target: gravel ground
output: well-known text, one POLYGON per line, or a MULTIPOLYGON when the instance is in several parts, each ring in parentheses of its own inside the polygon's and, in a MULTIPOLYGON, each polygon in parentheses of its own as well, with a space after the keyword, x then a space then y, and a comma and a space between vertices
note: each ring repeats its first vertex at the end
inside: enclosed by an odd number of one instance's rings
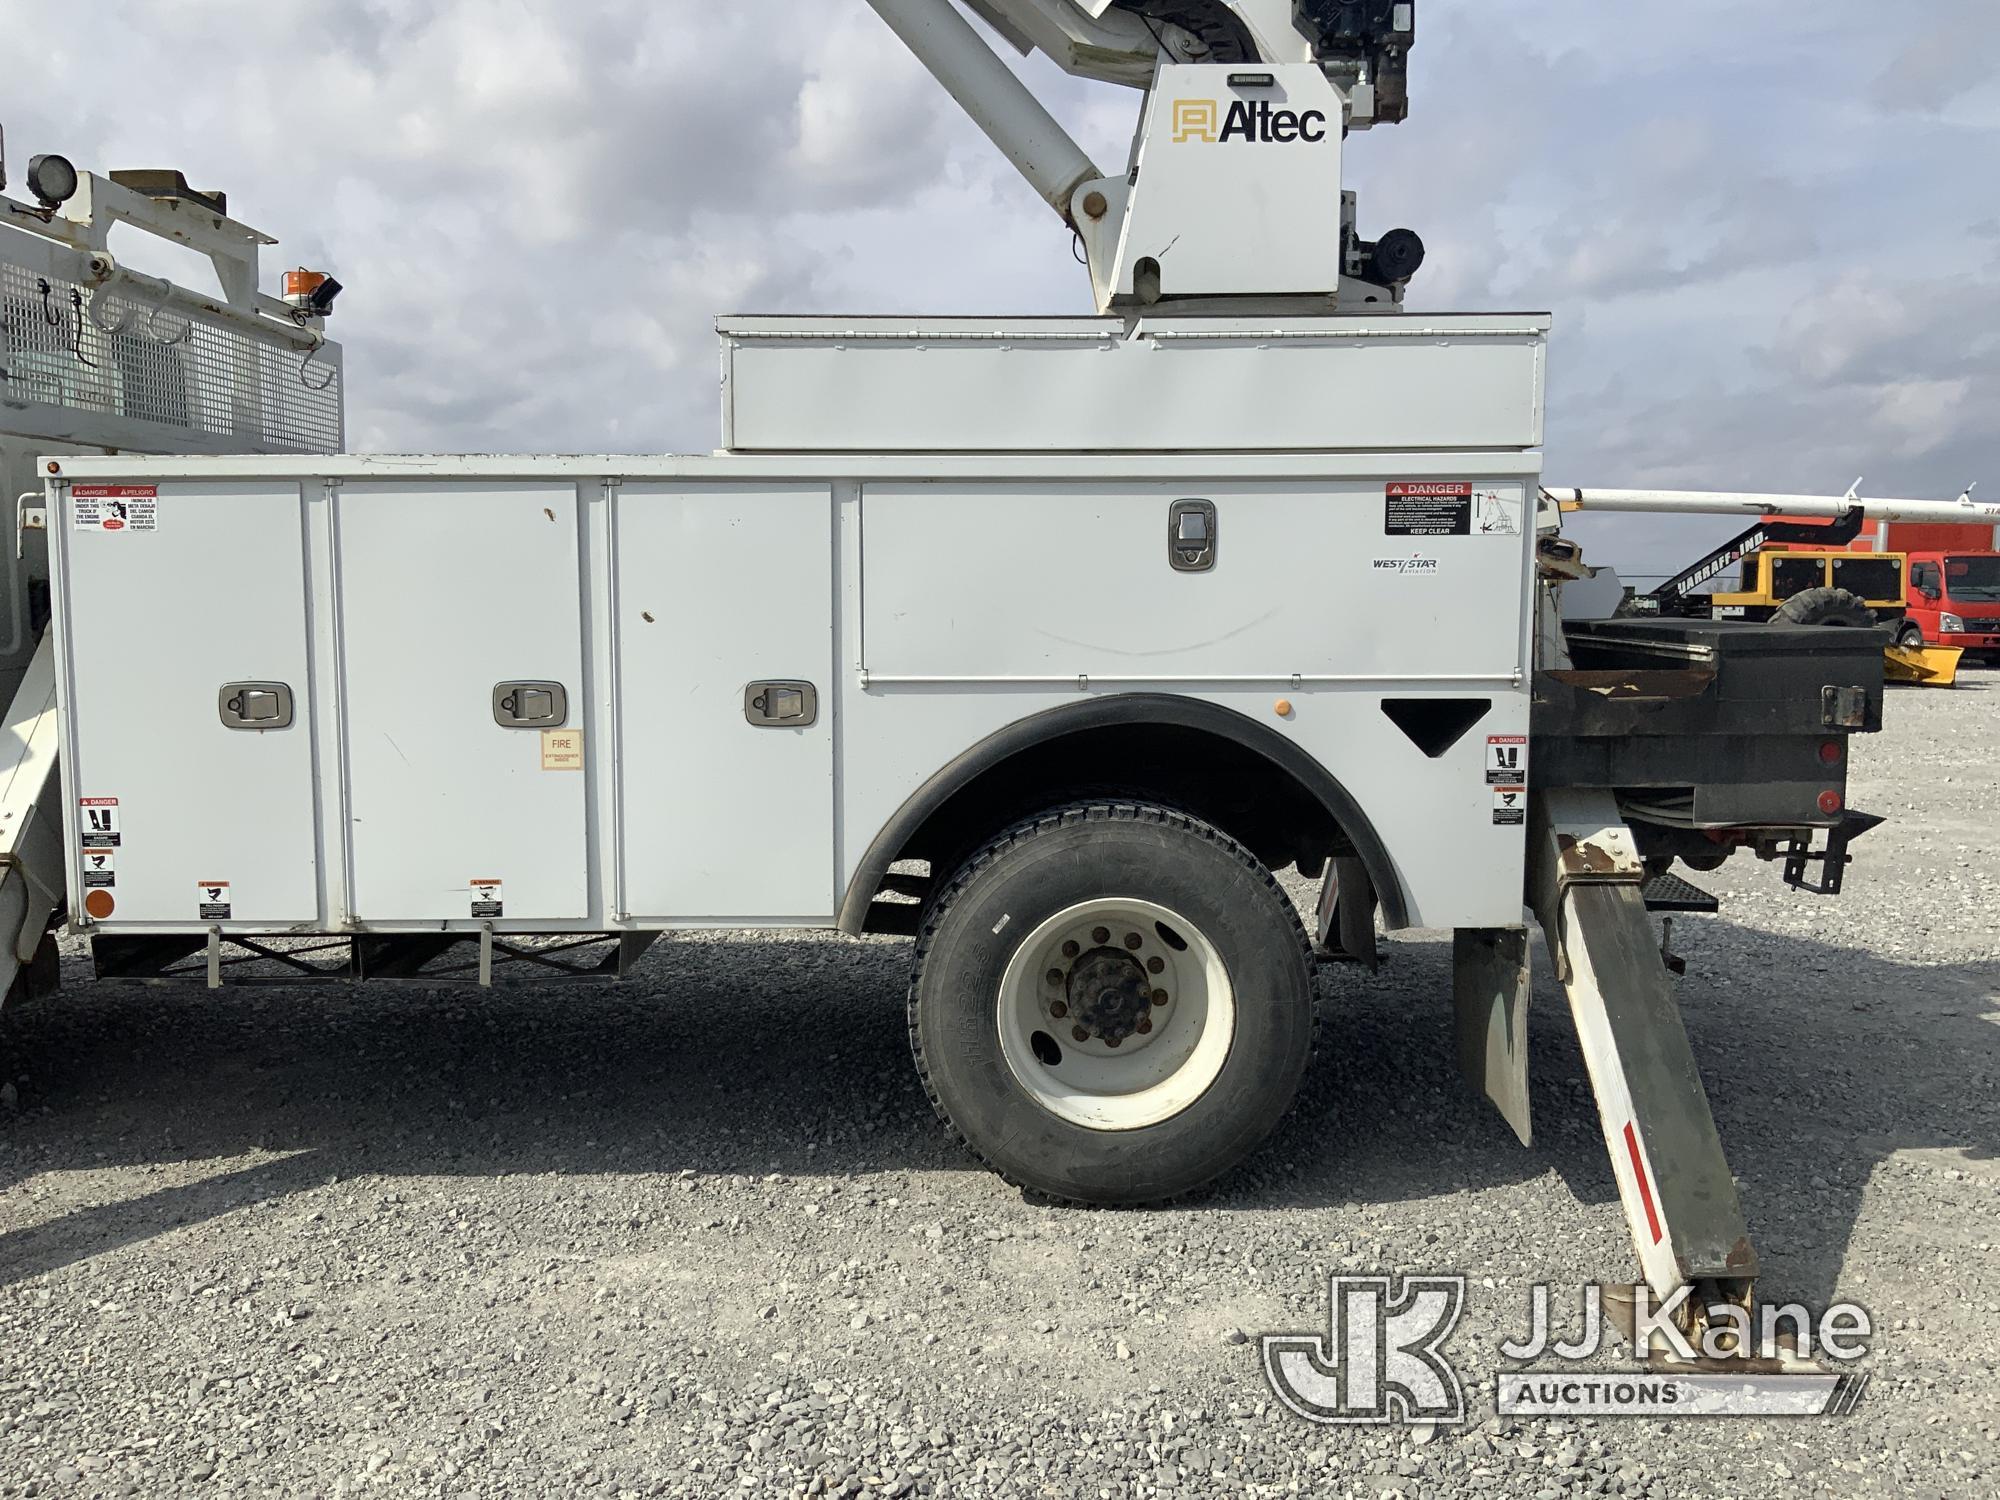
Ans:
POLYGON ((1863 844, 1844 899, 1794 897, 1755 863, 1710 877, 1727 915, 1680 923, 1686 1017, 1762 1255, 1767 1296, 1863 1302, 1879 1319, 1868 1399, 1841 1422, 1504 1421, 1491 1415, 1496 1344, 1524 1329, 1527 1287, 1629 1277, 1632 1258, 1566 1011, 1544 979, 1535 1034, 1538 1147, 1529 1153, 1457 1081, 1449 1044, 1447 943, 1398 940, 1381 975, 1324 970, 1329 1027, 1298 1111, 1252 1165, 1201 1202, 1162 1212, 1077 1212, 1028 1201, 951 1150, 919 1092, 903 1040, 904 946, 813 937, 664 943, 623 987, 184 992, 95 983, 8 1017, 0 1041, 0 1494, 663 1494, 1208 1495, 1962 1495, 2000 1492, 1999 1108, 1995 1090, 2000 940, 1990 908, 2000 815, 2000 673, 1975 672, 1958 692, 1903 692, 1859 758, 1852 800, 1895 819, 1863 844), (1472 1426, 1430 1432, 1316 1429, 1275 1407, 1257 1364, 1258 1332, 1324 1330, 1326 1272, 1464 1271, 1472 1304, 1450 1348, 1476 1391, 1472 1426))

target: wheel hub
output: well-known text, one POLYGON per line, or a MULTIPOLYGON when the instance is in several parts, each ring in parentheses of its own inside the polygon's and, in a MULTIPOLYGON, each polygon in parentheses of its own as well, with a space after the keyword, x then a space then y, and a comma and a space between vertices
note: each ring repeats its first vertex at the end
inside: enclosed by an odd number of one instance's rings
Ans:
POLYGON ((1144 966, 1132 954, 1103 946, 1082 955, 1071 969, 1066 986, 1068 1012, 1076 1028, 1086 1033, 1084 1039, 1095 1037, 1114 1049, 1134 1034, 1151 1033, 1151 986, 1144 966))
POLYGON ((1235 994, 1214 943, 1175 911, 1138 897, 1110 896, 1076 904, 1049 917, 1020 940, 1000 982, 997 1011, 1002 1052, 1014 1077, 1043 1108, 1065 1120, 1094 1129, 1117 1131, 1142 1129, 1187 1110, 1214 1083, 1230 1053, 1236 1022, 1235 994))

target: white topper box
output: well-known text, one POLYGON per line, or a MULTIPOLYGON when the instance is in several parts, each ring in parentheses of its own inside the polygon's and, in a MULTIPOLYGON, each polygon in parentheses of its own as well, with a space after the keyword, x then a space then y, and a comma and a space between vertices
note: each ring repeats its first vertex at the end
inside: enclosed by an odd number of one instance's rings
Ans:
POLYGON ((1542 443, 1548 318, 1542 315, 1403 315, 1276 320, 1248 318, 942 320, 733 318, 719 322, 724 360, 723 446, 733 452, 1183 452, 1528 450, 1542 443))

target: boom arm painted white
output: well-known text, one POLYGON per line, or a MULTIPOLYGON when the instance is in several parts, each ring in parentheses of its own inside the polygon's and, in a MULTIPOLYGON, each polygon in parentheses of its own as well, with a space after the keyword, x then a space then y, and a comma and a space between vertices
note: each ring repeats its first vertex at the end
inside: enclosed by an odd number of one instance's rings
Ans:
MULTIPOLYGON (((1081 185, 1104 174, 1023 83, 976 33, 968 20, 947 0, 869 0, 884 22, 937 79, 1032 185, 1067 220, 1071 215, 1071 199, 1081 185)), ((1005 8, 989 1, 986 10, 1005 14, 1005 8)))
POLYGON ((1925 524, 2000 524, 2000 504, 1973 502, 1968 495, 1952 502, 1848 496, 1836 497, 1731 492, 1583 489, 1549 486, 1545 489, 1565 510, 1611 513, 1698 514, 1841 518, 1859 509, 1870 520, 1925 524))
POLYGON ((65 890, 64 846, 58 772, 59 725, 53 640, 45 634, 0 727, 0 999, 5 997, 19 971, 34 957, 65 890))
POLYGON ((1146 89, 1130 156, 1116 176, 1105 175, 978 32, 953 0, 868 0, 872 7, 1079 237, 1099 311, 1216 301, 1311 314, 1358 308, 1392 310, 1422 257, 1376 260, 1375 246, 1357 240, 1342 191, 1342 142, 1348 130, 1373 123, 1376 90, 1352 77, 1341 83, 1293 18, 1290 0, 1239 0, 1211 7, 1243 30, 1249 61, 1220 61, 1207 41, 1180 26, 1097 0, 962 0, 1020 52, 1040 50, 1072 74, 1146 89))

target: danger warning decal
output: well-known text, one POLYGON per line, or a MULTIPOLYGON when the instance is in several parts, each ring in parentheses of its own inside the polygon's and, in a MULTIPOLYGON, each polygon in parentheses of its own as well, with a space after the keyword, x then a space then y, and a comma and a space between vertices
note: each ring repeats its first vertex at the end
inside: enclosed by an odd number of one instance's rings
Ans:
POLYGON ((115 533, 129 531, 153 531, 157 529, 157 486, 118 486, 72 486, 70 493, 73 530, 115 533))
POLYGON ((115 887, 115 849, 85 849, 81 852, 80 859, 82 875, 82 884, 85 889, 107 889, 115 887))
POLYGON ((1526 783, 1528 764, 1528 740, 1526 736, 1488 736, 1485 765, 1485 779, 1489 785, 1517 785, 1526 783))
POLYGON ((1479 535, 1520 536, 1522 529, 1523 499, 1519 491, 1488 489, 1476 491, 1474 498, 1477 531, 1479 535))
POLYGON ((504 906, 503 882, 496 879, 475 879, 470 882, 470 916, 477 919, 498 919, 503 916, 504 906))
POLYGON ((1411 537, 1470 536, 1472 529, 1474 487, 1468 482, 1409 482, 1390 482, 1386 487, 1385 535, 1411 537))
POLYGON ((1493 788, 1493 824, 1501 826, 1524 825, 1526 820, 1527 790, 1526 786, 1503 786, 1493 788))
POLYGON ((198 883, 198 908, 200 920, 212 922, 230 920, 232 911, 230 882, 207 880, 198 883))
POLYGON ((86 848, 114 848, 120 846, 121 840, 118 798, 80 798, 81 845, 86 848))

